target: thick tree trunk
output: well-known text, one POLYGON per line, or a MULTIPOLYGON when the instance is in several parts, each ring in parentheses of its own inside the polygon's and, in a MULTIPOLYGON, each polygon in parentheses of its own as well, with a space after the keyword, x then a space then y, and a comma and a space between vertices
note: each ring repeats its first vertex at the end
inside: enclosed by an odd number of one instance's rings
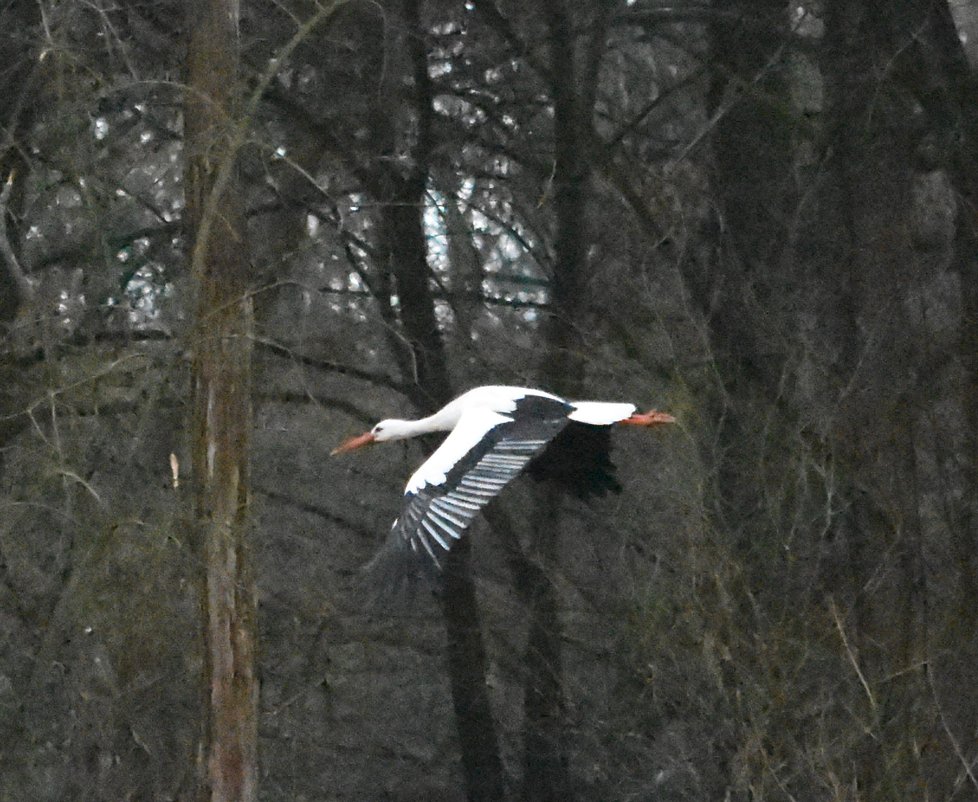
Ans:
MULTIPOLYGON (((591 141, 591 120, 599 65, 604 49, 609 6, 599 3, 591 20, 585 57, 579 59, 574 27, 576 9, 562 0, 554 0, 545 4, 550 54, 550 73, 554 112, 554 163, 553 186, 554 226, 554 265, 551 290, 551 312, 544 325, 545 355, 539 371, 545 387, 569 397, 580 397, 584 382, 583 348, 579 315, 585 307, 587 231, 585 213, 589 174, 588 152, 591 141)), ((569 769, 563 681, 562 636, 556 590, 546 569, 558 562, 561 497, 557 489, 543 486, 537 494, 537 511, 534 517, 533 546, 545 570, 523 572, 534 577, 529 596, 529 628, 525 658, 524 713, 524 768, 523 799, 527 802, 570 800, 575 796, 569 769)))
MULTIPOLYGON (((574 798, 569 770, 563 679, 562 634, 556 590, 546 569, 533 572, 535 580, 529 591, 529 625, 524 665, 526 675, 524 687, 524 778, 522 798, 527 802, 557 802, 574 798)), ((552 565, 558 557, 558 546, 561 494, 553 488, 543 487, 537 491, 533 538, 536 554, 546 567, 552 565)))
MULTIPOLYGON (((429 414, 451 400, 453 393, 443 341, 438 326, 430 281, 424 221, 424 208, 430 158, 433 103, 419 0, 401 0, 401 10, 407 32, 404 42, 410 59, 414 85, 418 135, 413 154, 414 165, 406 177, 385 164, 368 180, 373 193, 381 204, 383 251, 388 256, 399 300, 400 320, 410 359, 398 360, 412 371, 403 377, 411 389, 412 400, 422 414, 429 414)), ((475 591, 468 569, 469 544, 463 540, 447 557, 441 603, 446 629, 447 660, 467 797, 472 802, 494 802, 505 798, 502 765, 486 680, 487 660, 475 591)), ((377 106, 374 117, 374 137, 381 153, 390 150, 389 107, 377 106)), ((394 98, 394 89, 388 88, 380 97, 394 98)))
MULTIPOLYGON (((954 266, 960 278, 962 309, 959 352, 964 372, 962 404, 967 422, 964 487, 978 488, 978 105, 974 102, 978 89, 978 76, 970 68, 947 4, 931 2, 927 57, 920 66, 922 91, 941 145, 950 149, 949 171, 958 201, 958 215, 954 248, 954 266)), ((975 570, 978 550, 978 504, 973 493, 965 492, 955 522, 955 547, 959 565, 960 610, 963 631, 974 632, 978 621, 978 577, 975 570)))
POLYGON ((466 788, 466 798, 471 802, 494 802, 505 799, 502 765, 499 754, 498 738, 489 697, 486 676, 487 659, 475 590, 468 568, 469 540, 463 539, 450 554, 446 565, 441 597, 441 604, 446 627, 448 650, 447 657, 466 788))
POLYGON ((870 725, 854 760, 854 782, 862 796, 901 796, 915 787, 921 761, 912 748, 924 738, 924 714, 918 701, 926 694, 923 671, 927 601, 920 552, 922 539, 915 440, 926 397, 919 381, 927 332, 907 312, 922 295, 927 257, 915 253, 911 237, 913 209, 912 193, 914 144, 904 120, 911 114, 910 99, 894 84, 881 96, 879 78, 908 53, 904 39, 921 26, 922 19, 911 20, 909 4, 893 2, 872 10, 858 0, 833 0, 827 7, 824 66, 832 151, 829 161, 831 193, 824 200, 826 232, 844 248, 835 261, 823 263, 817 290, 823 299, 821 320, 837 335, 833 384, 841 389, 834 401, 834 423, 830 436, 847 505, 840 558, 849 571, 824 574, 828 589, 844 593, 851 611, 852 642, 867 684, 879 697, 864 714, 870 725), (866 592, 883 563, 882 554, 892 554, 895 570, 885 590, 866 592))
MULTIPOLYGON (((717 438, 719 467, 712 496, 719 517, 727 522, 743 554, 759 546, 754 524, 767 515, 761 508, 765 490, 755 476, 760 465, 779 462, 785 454, 770 451, 791 438, 770 437, 765 443, 752 432, 759 400, 777 397, 785 355, 779 348, 787 316, 781 310, 792 308, 793 280, 789 260, 783 260, 792 203, 792 126, 782 109, 788 105, 788 87, 778 50, 784 46, 785 8, 779 0, 719 0, 717 17, 710 29, 712 73, 708 98, 711 115, 717 119, 712 138, 712 178, 719 201, 711 222, 714 250, 706 280, 691 274, 689 284, 710 322, 711 342, 723 387, 715 400, 714 418, 723 422, 717 438)), ((787 415, 780 415, 782 426, 792 425, 787 415)))
POLYGON ((257 762, 256 589, 247 537, 249 462, 252 307, 248 291, 244 217, 233 164, 232 141, 238 61, 238 5, 236 0, 209 0, 188 5, 189 43, 185 120, 187 232, 198 299, 193 337, 192 394, 192 453, 197 532, 205 576, 201 598, 204 627, 204 661, 205 715, 201 746, 201 799, 211 802, 248 802, 257 798, 257 762))
MULTIPOLYGON (((937 700, 950 698, 969 682, 978 654, 978 501, 973 490, 978 486, 978 103, 978 75, 972 70, 947 3, 919 0, 927 17, 927 26, 914 26, 914 61, 907 77, 926 112, 941 166, 947 169, 958 205, 951 268, 958 273, 961 295, 961 317, 957 350, 962 370, 961 381, 956 384, 965 423, 963 435, 956 431, 943 433, 947 441, 964 447, 961 475, 950 478, 959 484, 943 489, 949 499, 951 556, 956 564, 956 598, 946 607, 948 625, 930 634, 930 662, 928 670, 937 700)), ((978 701, 974 694, 964 694, 947 712, 943 722, 961 743, 967 743, 978 728, 978 701)), ((951 768, 943 776, 950 776, 956 770, 951 768)))
MULTIPOLYGON (((469 542, 463 539, 447 557, 441 597, 447 640, 447 660, 468 799, 472 802, 491 802, 504 798, 502 768, 486 679, 487 660, 475 591, 468 569, 469 542)), ((413 397, 420 410, 426 415, 448 402, 453 396, 443 345, 435 317, 434 302, 430 289, 423 223, 424 183, 404 183, 394 201, 384 208, 385 231, 400 302, 401 322, 410 348, 415 375, 403 377, 409 382, 415 379, 413 397)))

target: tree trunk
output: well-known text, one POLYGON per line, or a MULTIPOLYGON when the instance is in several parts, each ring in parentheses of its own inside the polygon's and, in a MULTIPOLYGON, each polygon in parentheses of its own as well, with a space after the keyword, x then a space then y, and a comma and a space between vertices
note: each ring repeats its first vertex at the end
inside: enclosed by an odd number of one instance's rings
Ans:
MULTIPOLYGON (((937 700, 949 698, 968 682, 978 656, 978 502, 973 489, 978 486, 978 104, 978 75, 972 70, 947 3, 922 1, 928 25, 915 27, 912 73, 907 77, 926 112, 940 166, 946 167, 958 203, 951 267, 958 275, 961 295, 961 318, 957 342, 962 378, 953 384, 960 397, 960 406, 965 424, 962 436, 956 431, 942 433, 953 449, 964 447, 960 476, 952 475, 944 491, 951 509, 949 535, 956 572, 956 594, 945 610, 947 625, 929 633, 930 662, 928 670, 937 700)), ((964 694, 946 714, 943 722, 962 744, 968 742, 978 727, 978 701, 974 694, 964 694)), ((951 776, 952 768, 943 776, 951 776)))
POLYGON ((914 752, 924 715, 918 702, 926 692, 919 644, 927 641, 923 628, 927 607, 920 555, 922 537, 915 451, 919 416, 927 396, 919 383, 927 331, 907 313, 913 302, 921 299, 927 256, 915 253, 911 237, 914 142, 909 127, 901 124, 911 113, 911 100, 894 81, 881 95, 879 77, 909 54, 904 39, 919 28, 923 19, 912 20, 910 4, 891 2, 873 10, 857 0, 835 0, 827 5, 825 59, 831 154, 829 162, 831 194, 825 198, 826 234, 845 249, 820 271, 823 321, 835 330, 838 358, 833 368, 833 384, 838 387, 830 442, 840 467, 842 492, 848 503, 842 559, 849 573, 825 574, 830 589, 843 591, 850 605, 854 647, 868 685, 879 698, 864 711, 868 729, 854 760, 854 782, 865 798, 901 796, 915 788, 921 759, 914 752), (886 588, 868 593, 873 575, 885 565, 884 554, 892 555, 895 569, 886 588))
POLYGON ((248 291, 244 217, 231 144, 235 120, 238 62, 238 0, 209 0, 188 6, 189 41, 187 98, 185 108, 186 188, 186 217, 193 276, 198 297, 193 337, 191 432, 196 524, 205 575, 201 599, 204 628, 204 720, 201 745, 201 799, 211 802, 249 802, 257 798, 257 763, 256 588, 247 534, 249 494, 249 441, 251 426, 250 372, 251 368, 252 306, 248 291))
MULTIPOLYGON (((474 585, 469 574, 469 542, 464 538, 447 556, 441 602, 447 637, 447 660, 468 799, 472 802, 492 802, 503 798, 503 778, 496 731, 486 681, 487 661, 474 585)), ((422 413, 429 414, 451 400, 453 394, 429 283, 423 222, 424 182, 402 184, 402 190, 384 210, 385 230, 400 301, 401 321, 411 352, 415 375, 403 377, 409 382, 415 379, 413 396, 422 413)))
MULTIPOLYGON (((785 9, 780 0, 720 0, 718 17, 710 27, 712 75, 708 94, 709 112, 717 120, 712 137, 712 178, 719 203, 711 221, 713 248, 707 280, 692 275, 689 284, 710 324, 711 343, 722 385, 713 418, 722 421, 717 437, 719 466, 712 495, 718 518, 726 521, 742 554, 760 546, 754 524, 767 516, 761 508, 765 491, 755 474, 762 463, 782 460, 784 453, 769 453, 789 439, 773 436, 763 442, 753 431, 758 402, 777 396, 785 355, 779 348, 787 316, 780 311, 792 308, 793 274, 782 254, 787 246, 792 202, 792 124, 782 110, 788 106, 788 89, 779 52, 784 45, 785 9)), ((778 415, 783 426, 792 425, 787 415, 778 415)))
MULTIPOLYGON (((939 134, 939 144, 950 148, 949 171, 958 201, 958 215, 954 248, 954 266, 960 278, 962 309, 959 351, 964 373, 961 397, 967 423, 963 487, 970 489, 978 487, 978 106, 974 103, 978 89, 978 76, 970 68, 947 3, 931 3, 928 58, 921 66, 925 99, 930 101, 927 109, 939 134)), ((955 544, 959 567, 960 608, 962 631, 973 632, 978 624, 978 579, 975 568, 978 545, 978 504, 973 493, 965 490, 955 522, 955 544)))
MULTIPOLYGON (((568 397, 578 397, 583 389, 584 366, 579 315, 585 307, 587 229, 584 215, 590 170, 587 156, 592 136, 591 122, 600 60, 603 54, 610 6, 599 3, 590 21, 587 53, 579 60, 574 27, 574 7, 560 0, 545 3, 550 53, 550 74, 554 113, 554 153, 553 198, 555 235, 550 314, 544 323, 545 358, 539 369, 545 387, 568 397)), ((524 714, 524 772, 523 799, 529 802, 568 800, 575 798, 569 769, 562 658, 562 635, 556 591, 546 569, 558 562, 561 496, 557 488, 542 487, 537 494, 537 510, 533 520, 533 545, 545 570, 524 572, 535 577, 529 596, 529 627, 525 659, 524 714)))
MULTIPOLYGON (((407 35, 404 39, 411 65, 418 135, 412 154, 414 164, 405 177, 384 161, 368 182, 381 205, 383 250, 388 257, 399 300, 400 321, 410 354, 411 375, 404 375, 412 400, 422 414, 430 414, 454 397, 444 347, 437 321, 430 280, 424 224, 424 207, 430 160, 433 102, 419 0, 400 0, 407 35)), ((486 678, 487 660, 474 585, 468 569, 469 543, 464 539, 447 555, 441 601, 446 629, 447 659, 467 797, 472 802, 493 802, 504 799, 504 783, 495 722, 493 718, 486 678)), ((389 152, 394 145, 390 142, 389 107, 378 105, 373 116, 374 138, 381 152, 389 152)), ((396 96, 390 87, 380 93, 382 99, 396 96)))

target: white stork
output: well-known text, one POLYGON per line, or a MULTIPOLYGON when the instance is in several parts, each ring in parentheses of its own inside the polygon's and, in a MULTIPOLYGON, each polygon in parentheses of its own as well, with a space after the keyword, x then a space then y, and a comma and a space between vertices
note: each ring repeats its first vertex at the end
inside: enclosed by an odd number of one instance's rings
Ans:
POLYGON ((434 432, 450 432, 443 442, 408 480, 400 516, 392 526, 400 541, 417 553, 423 548, 440 569, 437 548, 447 552, 469 527, 477 513, 522 471, 535 478, 554 480, 579 497, 621 491, 610 458, 610 427, 615 424, 654 426, 675 422, 672 415, 656 411, 638 413, 635 404, 586 401, 570 402, 550 393, 523 387, 485 386, 471 389, 430 416, 414 421, 394 419, 381 421, 364 434, 347 439, 331 453, 343 453, 374 443, 399 440, 434 432))

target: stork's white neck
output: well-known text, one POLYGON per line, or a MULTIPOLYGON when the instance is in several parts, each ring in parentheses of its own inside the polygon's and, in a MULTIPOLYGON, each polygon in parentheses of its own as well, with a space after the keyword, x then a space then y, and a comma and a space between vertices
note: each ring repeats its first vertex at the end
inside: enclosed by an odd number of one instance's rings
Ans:
POLYGON ((451 431, 457 423, 462 411, 454 409, 450 405, 429 416, 416 420, 391 419, 382 421, 374 427, 373 432, 378 442, 406 439, 425 434, 444 431, 451 431))
POLYGON ((395 419, 382 421, 373 429, 377 442, 404 439, 432 432, 452 431, 465 411, 471 409, 483 409, 507 415, 516 408, 517 401, 529 395, 541 396, 558 400, 556 396, 527 388, 503 386, 484 386, 475 388, 463 394, 432 415, 413 421, 395 419))

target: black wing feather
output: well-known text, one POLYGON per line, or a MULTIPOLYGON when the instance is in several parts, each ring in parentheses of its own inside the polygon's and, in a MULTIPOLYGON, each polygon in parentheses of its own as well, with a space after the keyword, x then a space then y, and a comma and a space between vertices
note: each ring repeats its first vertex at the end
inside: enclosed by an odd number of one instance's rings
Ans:
POLYGON ((441 484, 423 486, 416 491, 406 493, 401 513, 394 525, 392 534, 403 544, 419 554, 427 553, 440 569, 439 556, 449 550, 454 540, 460 539, 481 509, 548 447, 551 442, 568 424, 568 405, 551 399, 527 398, 518 403, 515 418, 492 427, 479 442, 454 465, 441 484))
POLYGON ((620 492, 621 486, 615 475, 615 466, 610 457, 611 445, 611 426, 593 425, 570 421, 568 425, 556 436, 548 449, 527 466, 526 474, 533 479, 554 482, 572 495, 582 499, 620 492))

